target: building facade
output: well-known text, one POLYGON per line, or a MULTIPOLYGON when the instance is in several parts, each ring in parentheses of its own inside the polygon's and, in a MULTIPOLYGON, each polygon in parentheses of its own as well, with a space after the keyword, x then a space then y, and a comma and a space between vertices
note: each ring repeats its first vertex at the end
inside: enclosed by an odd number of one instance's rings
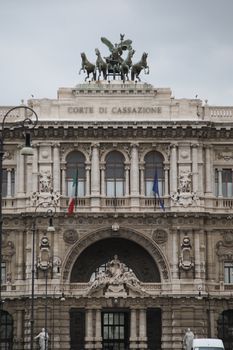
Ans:
MULTIPOLYGON (((31 330, 34 338, 44 327, 49 331, 48 349, 110 349, 114 350, 133 349, 182 349, 185 330, 190 327, 196 337, 221 337, 227 350, 232 349, 233 343, 233 145, 233 107, 210 106, 197 99, 174 99, 169 88, 156 88, 149 84, 138 82, 113 80, 82 83, 73 88, 59 88, 57 99, 33 99, 27 102, 38 114, 39 123, 32 133, 34 155, 25 157, 20 152, 24 142, 21 130, 6 126, 3 171, 2 304, 2 343, 5 349, 31 349, 31 330), (71 196, 77 197, 73 214, 67 212, 71 196), (53 221, 53 227, 48 227, 48 221, 53 221), (33 264, 33 246, 35 251, 33 264)), ((0 107, 2 117, 10 107, 0 107)), ((33 346, 37 349, 37 338, 33 346)))

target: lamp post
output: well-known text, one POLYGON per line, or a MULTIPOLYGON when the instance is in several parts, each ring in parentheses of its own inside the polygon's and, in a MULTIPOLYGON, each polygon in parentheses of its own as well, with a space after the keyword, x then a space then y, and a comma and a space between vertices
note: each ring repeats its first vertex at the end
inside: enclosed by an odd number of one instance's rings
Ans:
MULTIPOLYGON (((24 105, 20 105, 12 108, 7 111, 2 120, 0 124, 1 125, 0 146, 0 316, 1 316, 2 306, 2 236, 3 232, 2 230, 3 226, 2 225, 3 221, 2 210, 2 196, 3 174, 3 157, 4 153, 5 129, 6 124, 8 117, 12 117, 11 114, 17 110, 19 110, 24 113, 19 115, 14 116, 14 120, 10 124, 11 128, 18 127, 25 132, 25 147, 22 148, 21 153, 23 155, 33 155, 33 151, 30 144, 30 129, 34 129, 38 121, 38 117, 35 111, 30 107, 24 105)), ((1 336, 1 317, 0 318, 0 338, 1 336)), ((1 346, 1 337, 0 339, 0 348, 1 346)))
MULTIPOLYGON (((32 287, 31 294, 31 321, 30 344, 30 350, 33 350, 34 346, 34 292, 35 286, 34 282, 35 278, 35 242, 36 224, 36 220, 37 216, 36 213, 39 207, 47 205, 50 208, 47 210, 47 214, 49 217, 49 225, 46 232, 54 232, 55 230, 53 226, 53 217, 56 212, 56 206, 52 205, 49 201, 43 201, 38 204, 35 209, 35 216, 33 221, 32 232, 32 265, 31 276, 32 280, 31 283, 32 287), (53 209, 52 211, 51 206, 53 209)), ((48 292, 48 270, 51 266, 50 256, 49 251, 49 244, 48 239, 46 235, 44 235, 41 240, 40 248, 41 254, 40 259, 38 263, 38 267, 45 273, 45 327, 45 339, 44 337, 45 345, 45 350, 49 349, 48 348, 48 334, 47 330, 48 310, 48 302, 47 298, 48 292)))

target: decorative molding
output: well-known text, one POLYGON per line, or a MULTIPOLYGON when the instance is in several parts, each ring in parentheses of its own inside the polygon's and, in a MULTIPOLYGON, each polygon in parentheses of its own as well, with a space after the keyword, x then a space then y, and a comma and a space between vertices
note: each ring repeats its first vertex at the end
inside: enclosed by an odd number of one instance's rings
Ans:
POLYGON ((192 262, 191 251, 191 244, 190 239, 186 234, 183 238, 183 241, 181 245, 181 254, 179 262, 179 268, 180 268, 187 271, 188 270, 192 269, 194 267, 194 263, 192 262))

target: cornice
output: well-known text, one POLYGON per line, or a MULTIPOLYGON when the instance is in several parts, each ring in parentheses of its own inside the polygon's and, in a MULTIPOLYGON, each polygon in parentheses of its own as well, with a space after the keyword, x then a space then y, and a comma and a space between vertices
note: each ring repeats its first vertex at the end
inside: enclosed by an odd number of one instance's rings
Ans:
MULTIPOLYGON (((40 138, 53 140, 53 141, 61 139, 65 140, 69 140, 73 138, 81 140, 87 140, 88 138, 101 139, 126 138, 135 140, 135 138, 141 139, 150 138, 171 140, 189 139, 208 140, 208 142, 215 141, 233 139, 233 123, 227 125, 201 122, 200 123, 182 122, 177 123, 171 122, 88 122, 59 122, 59 123, 44 122, 39 124, 38 127, 32 130, 32 137, 36 139, 40 138)), ((18 129, 12 130, 6 128, 6 139, 22 139, 23 135, 22 131, 18 129)))

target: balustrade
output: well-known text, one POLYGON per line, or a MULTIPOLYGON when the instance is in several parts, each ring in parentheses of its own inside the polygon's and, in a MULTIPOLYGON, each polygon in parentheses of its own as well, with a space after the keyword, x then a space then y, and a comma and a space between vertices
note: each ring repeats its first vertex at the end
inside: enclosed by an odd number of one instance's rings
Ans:
POLYGON ((228 121, 232 119, 233 119, 233 108, 231 107, 209 107, 209 111, 211 120, 216 121, 228 121))

